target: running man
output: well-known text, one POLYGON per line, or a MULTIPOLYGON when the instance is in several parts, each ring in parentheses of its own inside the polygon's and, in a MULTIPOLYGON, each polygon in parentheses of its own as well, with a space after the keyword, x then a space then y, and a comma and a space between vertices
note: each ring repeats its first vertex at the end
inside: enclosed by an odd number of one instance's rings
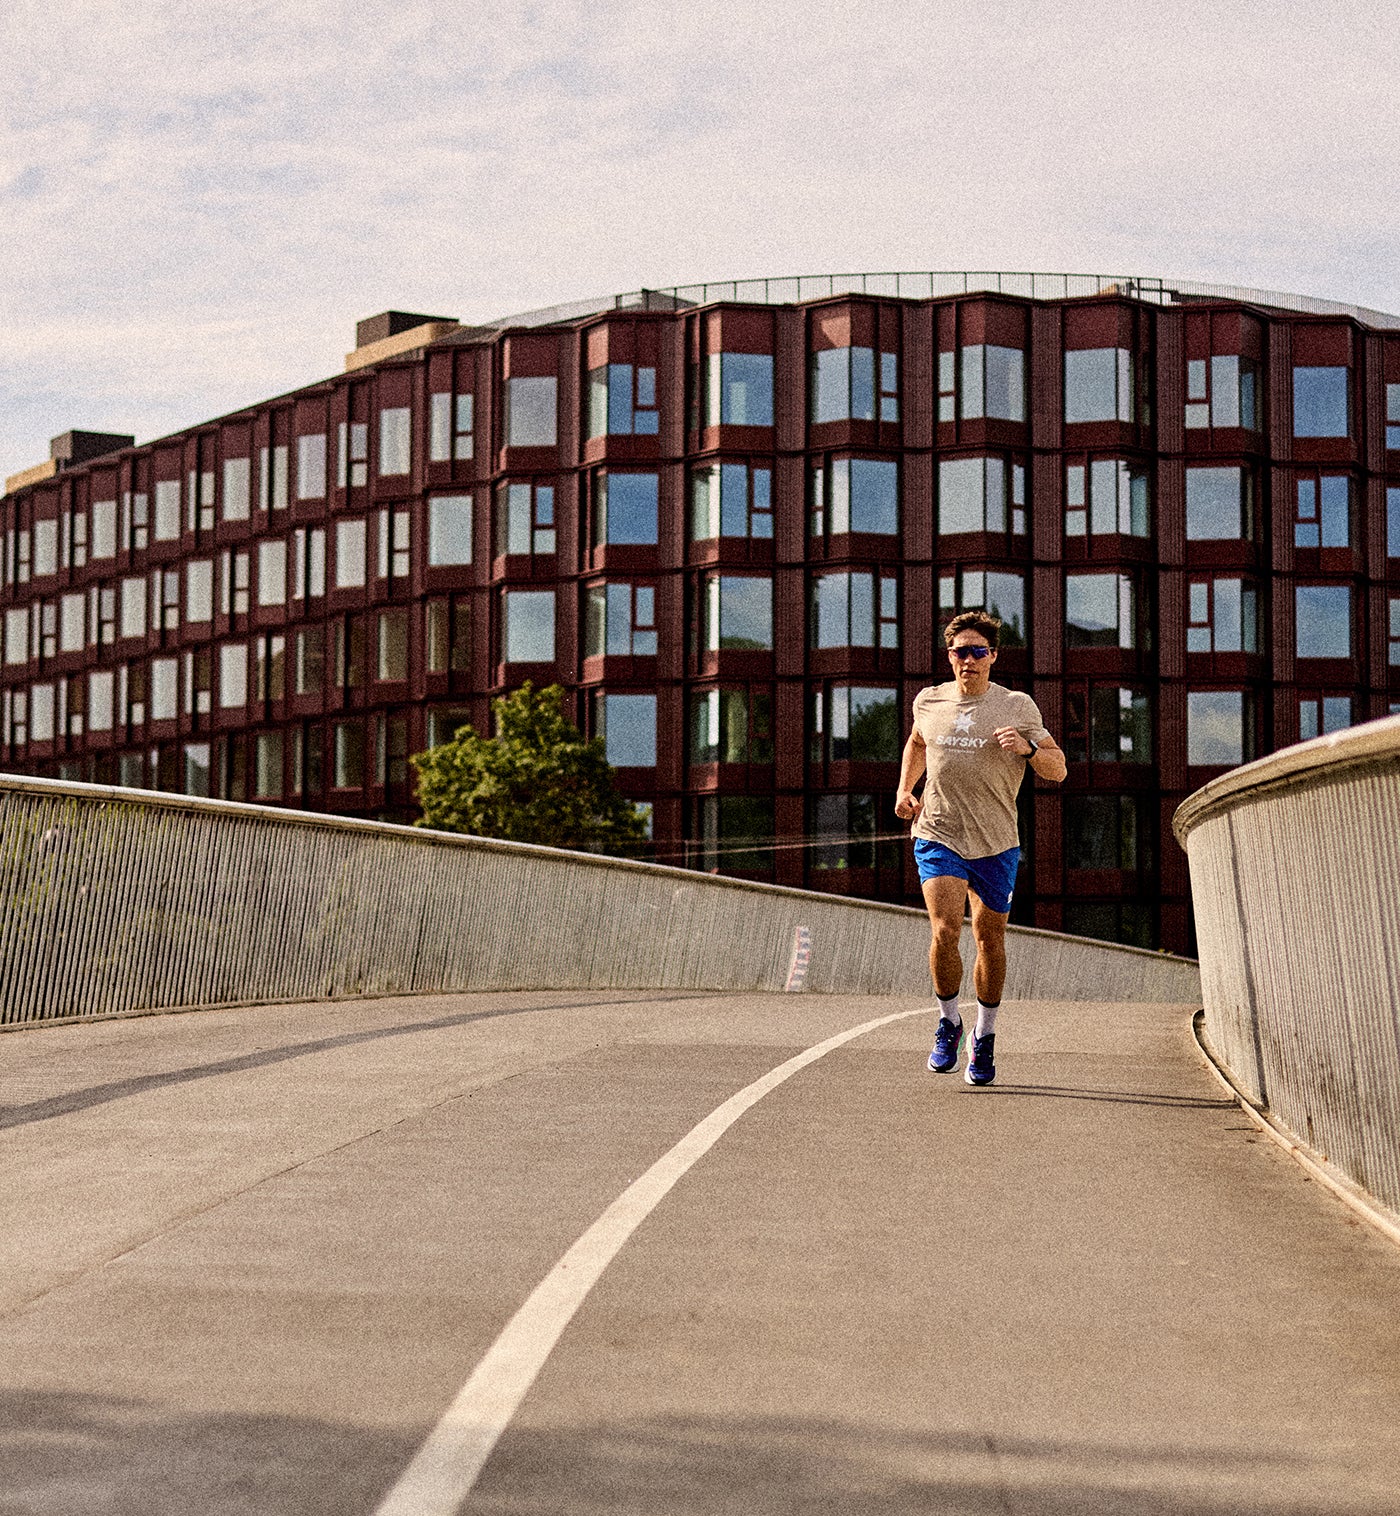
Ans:
POLYGON ((973 1086, 993 1083, 995 1026, 1005 978, 1005 933, 1020 854, 1016 799, 1027 764, 1043 779, 1059 783, 1068 772, 1063 752, 1051 738, 1031 697, 991 682, 1002 622, 979 610, 963 612, 949 622, 943 633, 954 681, 923 689, 913 701, 913 729, 904 748, 895 810, 902 819, 912 820, 915 854, 932 929, 930 968, 941 1013, 927 1067, 940 1073, 956 1069, 964 1031, 958 1004, 963 968, 959 947, 965 905, 971 893, 971 922, 976 951, 977 1018, 965 1078, 973 1086), (922 803, 913 795, 913 786, 926 774, 922 803))

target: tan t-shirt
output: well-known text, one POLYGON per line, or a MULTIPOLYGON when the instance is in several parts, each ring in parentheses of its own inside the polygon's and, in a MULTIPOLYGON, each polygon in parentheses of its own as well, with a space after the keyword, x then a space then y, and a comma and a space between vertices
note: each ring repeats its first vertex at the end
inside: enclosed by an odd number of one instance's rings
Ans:
POLYGON ((913 721, 926 746, 926 779, 921 808, 911 827, 912 836, 942 843, 967 860, 992 856, 1019 845, 1016 800, 1029 756, 1006 751, 994 740, 993 731, 1010 726, 1036 744, 1050 737, 1036 705, 1029 696, 991 682, 982 696, 963 697, 955 680, 922 690, 913 701, 913 721))

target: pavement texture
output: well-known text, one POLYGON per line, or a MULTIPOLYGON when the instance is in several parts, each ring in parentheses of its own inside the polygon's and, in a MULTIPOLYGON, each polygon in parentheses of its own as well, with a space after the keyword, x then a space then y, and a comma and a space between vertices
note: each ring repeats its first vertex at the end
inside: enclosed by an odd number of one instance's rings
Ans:
MULTIPOLYGON (((1400 1251, 1342 1206, 1249 1124, 1198 1062, 1187 1007, 1032 1003, 1006 1004, 998 1031, 998 1083, 984 1091, 924 1070, 934 1016, 897 1021, 844 1045, 767 1095, 677 1184, 617 1256, 560 1340, 462 1509, 465 1513, 682 1516, 723 1513, 1015 1516, 1400 1513, 1400 1251)), ((576 1237, 652 1162, 729 1096, 806 1046, 917 1001, 867 997, 532 993, 407 998, 164 1016, 0 1036, 0 1513, 6 1516, 369 1516, 517 1307, 576 1237)))

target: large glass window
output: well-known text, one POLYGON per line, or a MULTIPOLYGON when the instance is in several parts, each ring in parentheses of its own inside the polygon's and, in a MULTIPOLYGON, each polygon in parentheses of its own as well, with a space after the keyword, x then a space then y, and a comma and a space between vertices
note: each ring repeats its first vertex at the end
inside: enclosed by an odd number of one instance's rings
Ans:
POLYGON ((1138 621, 1135 583, 1128 574, 1071 574, 1066 576, 1066 607, 1067 647, 1107 647, 1130 648, 1136 646, 1136 630, 1138 621))
POLYGON ((1389 486, 1386 491, 1387 507, 1387 556, 1391 558, 1400 558, 1400 488, 1389 486))
POLYGON ((1388 666, 1392 668, 1400 667, 1400 597, 1391 596, 1388 603, 1388 666))
POLYGON ((524 482, 499 484, 496 495, 496 554, 501 555, 548 555, 556 552, 555 507, 555 491, 553 485, 524 482))
POLYGON ((117 504, 115 500, 99 500, 92 503, 91 557, 95 560, 114 558, 117 548, 117 504))
POLYGON ((259 606, 273 606, 285 604, 287 596, 287 554, 285 541, 279 539, 258 543, 258 579, 257 598, 259 606))
POLYGON ((655 656, 657 649, 655 591, 653 586, 621 582, 589 586, 585 595, 585 623, 584 656, 655 656))
POLYGON ((121 586, 120 634, 122 638, 144 637, 146 630, 146 582, 144 576, 123 578, 121 586))
POLYGON ((1132 353, 1126 349, 1113 347, 1065 352, 1065 422, 1070 424, 1111 421, 1130 422, 1134 419, 1132 353))
POLYGON ((430 399, 429 459, 433 462, 466 461, 474 457, 474 396, 470 393, 455 395, 444 392, 433 394, 430 399))
POLYGON ((858 458, 837 458, 811 469, 811 530, 813 536, 859 533, 894 535, 899 531, 899 484, 898 465, 895 461, 858 458))
POLYGON ((1391 450, 1400 450, 1400 384, 1390 383, 1385 385, 1386 405, 1386 449, 1391 450))
POLYGON ((247 457, 225 459, 223 466, 223 483, 222 514, 224 520, 233 521, 249 519, 251 503, 251 459, 247 457))
POLYGON ((326 495, 327 473, 327 439, 324 433, 302 435, 298 437, 297 499, 301 500, 322 498, 326 495))
POLYGON ((771 873, 773 869, 774 804, 772 800, 746 795, 705 796, 698 802, 694 834, 698 844, 695 860, 700 867, 711 871, 771 873))
POLYGON ((963 346, 960 351, 961 413, 965 420, 986 417, 1020 422, 1025 420, 1025 382, 1024 353, 1018 348, 981 344, 963 346))
POLYGON ((1192 766, 1237 766, 1253 757, 1252 718, 1246 693, 1238 690, 1193 690, 1187 694, 1187 734, 1188 764, 1192 766))
POLYGON ((247 704, 248 682, 248 649, 246 643, 223 644, 219 650, 219 704, 221 708, 230 709, 242 707, 247 704))
POLYGON ((1297 585, 1295 589, 1296 621, 1296 653, 1299 658, 1349 658, 1351 654, 1351 591, 1348 585, 1297 585))
POLYGON ((1149 534, 1149 494, 1150 476, 1147 467, 1123 459, 1099 458, 1086 463, 1075 463, 1067 465, 1065 531, 1067 537, 1118 535, 1145 537, 1149 534))
POLYGON ((968 568, 939 575, 939 598, 940 618, 945 621, 960 611, 979 609, 988 611, 1002 622, 1000 645, 1004 648, 1025 646, 1028 625, 1025 600, 1025 579, 1022 573, 968 568))
POLYGON ((1352 698, 1348 695, 1324 695, 1310 694, 1299 697, 1299 739, 1304 740, 1346 729, 1352 724, 1352 698))
POLYGON ((898 604, 898 584, 894 576, 879 576, 867 571, 816 574, 812 577, 810 623, 811 645, 816 648, 877 647, 893 649, 899 647, 898 604))
POLYGON ((150 717, 152 721, 174 720, 178 713, 177 659, 172 658, 159 658, 153 660, 150 667, 150 717))
MULTIPOLYGON (((179 479, 158 481, 155 486, 155 505, 154 536, 157 541, 173 540, 179 537, 181 524, 181 487, 179 479)), ((38 568, 39 548, 39 528, 44 523, 36 523, 35 530, 36 563, 35 572, 37 577, 42 571, 38 568)))
POLYGON ((652 694, 620 694, 597 692, 593 695, 594 735, 604 739, 606 761, 614 767, 654 767, 656 760, 656 697, 652 694))
POLYGON ((658 539, 659 476, 654 472, 610 472, 598 472, 594 481, 594 545, 654 545, 658 539))
POLYGON ((317 694, 322 690, 325 672, 325 627, 318 625, 299 629, 295 635, 293 658, 293 691, 298 696, 317 694))
POLYGON ((508 663, 539 663, 552 662, 555 655, 555 594, 553 590, 541 591, 512 590, 504 592, 504 661, 508 663))
POLYGON ((472 561, 473 543, 473 496, 461 495, 430 497, 428 509, 428 563, 430 567, 469 565, 472 561))
POLYGON ((406 476, 411 470, 411 410, 406 407, 382 408, 380 416, 379 472, 381 476, 406 476))
POLYGON ((773 536, 771 472, 769 468, 740 463, 716 463, 696 468, 691 474, 691 527, 693 540, 700 541, 719 537, 769 539, 773 536))
POLYGON ((656 393, 656 369, 651 366, 634 366, 630 364, 608 364, 592 370, 588 374, 589 416, 588 436, 592 438, 608 435, 656 435, 659 429, 656 393))
POLYGON ((5 640, 4 655, 6 666, 22 665, 28 661, 30 631, 28 610, 24 607, 16 607, 5 610, 5 640))
POLYGON ((1347 475, 1324 475, 1299 478, 1296 482, 1296 513, 1294 529, 1295 546, 1300 548, 1347 547, 1350 539, 1350 481, 1347 475))
POLYGON ((691 697, 689 761, 694 764, 751 762, 764 764, 773 762, 772 719, 772 698, 766 691, 735 688, 694 692, 691 697))
POLYGON ((938 531, 942 535, 972 532, 1006 532, 1009 527, 1013 535, 1024 535, 1026 528, 1024 467, 998 456, 941 459, 938 478, 938 531))
POLYGON ((765 576, 710 575, 705 581, 703 645, 708 651, 731 650, 769 651, 773 645, 772 580, 765 576))
POLYGON ((368 477, 368 424, 359 422, 340 422, 337 429, 337 486, 342 489, 349 487, 358 488, 366 485, 368 477))
POLYGON ((409 646, 408 613, 406 608, 398 607, 378 613, 378 622, 376 678, 381 682, 405 682, 409 675, 409 646))
POLYGON ((367 541, 366 524, 363 518, 337 520, 335 543, 335 584, 338 589, 361 587, 367 582, 366 547, 367 541))
POLYGON ((886 814, 893 815, 888 795, 865 793, 816 794, 808 798, 808 836, 817 844, 809 852, 809 867, 815 871, 840 871, 855 868, 899 868, 901 843, 888 835, 895 823, 891 821, 882 828, 881 820, 886 814))
POLYGON ((29 711, 29 739, 34 742, 52 741, 55 735, 55 686, 51 683, 33 685, 30 690, 29 711))
POLYGON ((506 386, 506 423, 507 445, 513 447, 553 447, 557 440, 557 380, 554 376, 510 378, 506 386))
POLYGON ((104 732, 112 729, 114 718, 114 701, 115 685, 114 670, 96 670, 88 675, 88 729, 95 732, 104 732))
POLYGON ((60 653, 82 652, 86 641, 86 597, 79 592, 63 595, 60 601, 58 649, 60 653))
POLYGON ((874 420, 876 416, 876 383, 874 350, 864 345, 821 350, 812 354, 809 362, 810 384, 810 420, 815 424, 852 419, 874 420))
POLYGON ((1150 866, 1149 828, 1145 823, 1139 798, 1131 795, 1079 795, 1065 808, 1067 868, 1083 870, 1136 870, 1150 866))
POLYGON ((1259 386, 1259 367, 1254 361, 1233 355, 1216 355, 1208 359, 1189 359, 1187 366, 1187 402, 1185 408, 1185 424, 1188 429, 1201 429, 1213 426, 1258 430, 1261 423, 1258 404, 1259 386))
POLYGON ((1188 540, 1251 540, 1253 536, 1253 479, 1248 471, 1240 467, 1199 466, 1186 468, 1186 535, 1188 540))
POLYGON ((705 399, 704 422, 706 426, 724 425, 770 427, 773 423, 773 359, 771 355, 725 352, 706 356, 704 387, 705 399))
POLYGON ((334 787, 341 789, 357 789, 363 786, 365 779, 365 735, 362 721, 335 723, 333 753, 334 760, 333 779, 334 787))
POLYGON ((1192 577, 1188 589, 1187 651, 1192 653, 1257 652, 1259 648, 1257 594, 1254 585, 1237 577, 1192 577))
POLYGON ((1298 366, 1293 371, 1294 436, 1300 438, 1346 438, 1349 434, 1348 368, 1336 366, 1298 366))
POLYGON ((1066 729, 1065 748, 1068 761, 1079 762, 1148 764, 1152 762, 1152 730, 1151 707, 1147 694, 1137 689, 1115 685, 1095 684, 1091 686, 1070 686, 1066 692, 1066 729))
POLYGON ((902 739, 897 689, 885 687, 834 685, 813 693, 810 710, 810 756, 813 761, 896 762, 900 758, 902 739))

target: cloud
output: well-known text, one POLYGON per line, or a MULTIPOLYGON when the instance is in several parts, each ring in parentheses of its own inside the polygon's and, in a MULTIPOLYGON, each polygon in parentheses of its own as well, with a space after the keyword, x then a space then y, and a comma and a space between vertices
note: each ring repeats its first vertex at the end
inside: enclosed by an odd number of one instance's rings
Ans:
POLYGON ((1168 0, 1150 8, 1081 3, 811 3, 657 5, 611 0, 584 7, 547 0, 473 8, 315 0, 115 7, 92 0, 13 0, 0 19, 0 465, 6 472, 43 456, 48 435, 79 425, 156 435, 336 370, 357 318, 392 305, 478 318, 638 287, 767 274, 899 268, 1028 268, 1176 274, 1400 308, 1391 110, 1398 46, 1387 11, 1351 0, 1313 4, 1168 0))

